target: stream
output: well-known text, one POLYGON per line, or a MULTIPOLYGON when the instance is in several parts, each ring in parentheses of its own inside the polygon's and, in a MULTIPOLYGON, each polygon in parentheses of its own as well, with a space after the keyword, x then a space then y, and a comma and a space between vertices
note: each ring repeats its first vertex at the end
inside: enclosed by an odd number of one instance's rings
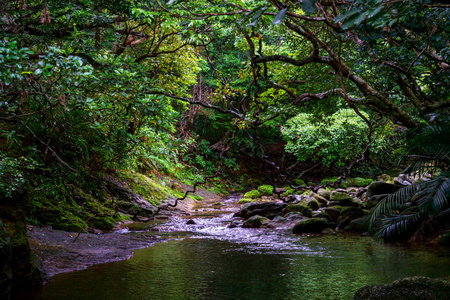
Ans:
POLYGON ((351 299, 358 289, 368 284, 387 283, 399 278, 413 276, 450 277, 450 249, 443 247, 430 248, 405 245, 388 245, 370 237, 340 233, 320 235, 293 235, 288 228, 262 229, 228 228, 234 213, 238 210, 237 197, 232 196, 223 200, 223 206, 214 206, 212 201, 203 201, 190 218, 197 224, 187 225, 187 218, 177 218, 162 222, 130 225, 116 233, 121 234, 151 231, 160 236, 168 238, 167 242, 157 244, 148 248, 136 250, 133 257, 128 260, 92 266, 84 270, 54 276, 51 283, 27 295, 28 299, 309 299, 351 299))

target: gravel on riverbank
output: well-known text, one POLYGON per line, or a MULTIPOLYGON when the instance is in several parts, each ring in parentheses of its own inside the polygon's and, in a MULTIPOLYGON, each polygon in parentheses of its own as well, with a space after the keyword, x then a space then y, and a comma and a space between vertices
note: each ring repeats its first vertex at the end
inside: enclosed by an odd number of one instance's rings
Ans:
POLYGON ((108 262, 129 259, 133 254, 133 250, 150 246, 156 243, 165 241, 165 239, 158 236, 153 233, 129 233, 123 234, 115 232, 102 234, 83 233, 74 241, 78 233, 71 233, 63 231, 51 229, 50 227, 29 227, 28 233, 30 246, 34 254, 40 258, 47 273, 50 277, 56 274, 84 269, 91 265, 108 262))

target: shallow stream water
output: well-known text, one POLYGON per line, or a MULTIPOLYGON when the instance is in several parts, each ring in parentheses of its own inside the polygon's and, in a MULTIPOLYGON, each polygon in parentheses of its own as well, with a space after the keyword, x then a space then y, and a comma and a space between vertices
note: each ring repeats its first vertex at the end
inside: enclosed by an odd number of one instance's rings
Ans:
POLYGON ((287 228, 261 229, 227 228, 236 209, 236 197, 229 197, 219 211, 212 206, 200 208, 194 217, 196 225, 186 225, 186 219, 175 219, 162 224, 151 224, 123 230, 119 234, 126 234, 130 230, 144 231, 152 227, 157 235, 168 237, 169 241, 135 251, 135 255, 129 260, 93 266, 81 271, 53 276, 51 283, 29 295, 30 299, 309 299, 351 299, 356 290, 368 284, 387 283, 399 278, 413 276, 450 277, 450 254, 447 248, 422 248, 404 245, 387 245, 370 237, 364 237, 339 233, 323 235, 293 235, 287 228))

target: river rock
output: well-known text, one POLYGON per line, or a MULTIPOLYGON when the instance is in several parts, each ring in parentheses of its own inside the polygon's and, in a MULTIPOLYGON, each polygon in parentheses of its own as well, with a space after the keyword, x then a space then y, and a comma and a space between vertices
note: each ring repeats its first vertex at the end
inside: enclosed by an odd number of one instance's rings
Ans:
POLYGON ((307 201, 307 206, 313 210, 318 210, 320 208, 320 204, 319 203, 316 199, 312 198, 307 201))
POLYGON ((253 216, 257 215, 272 219, 277 215, 281 215, 283 211, 287 204, 283 203, 271 202, 266 202, 262 203, 249 203, 244 205, 240 210, 240 211, 235 214, 235 216, 240 217, 247 219, 253 216))
POLYGON ((384 196, 395 193, 396 192, 403 187, 398 185, 377 181, 378 182, 374 182, 368 186, 367 191, 367 197, 369 200, 374 196, 384 196))
POLYGON ((308 207, 302 204, 289 204, 284 208, 283 213, 282 211, 283 216, 287 216, 290 212, 297 212, 306 217, 311 217, 312 215, 312 210, 308 207))
POLYGON ((330 218, 333 222, 337 223, 337 221, 340 215, 341 210, 334 207, 327 207, 329 208, 325 208, 324 211, 330 218))
POLYGON ((334 222, 333 221, 328 214, 327 214, 323 211, 316 211, 318 212, 314 212, 313 215, 314 218, 321 218, 326 220, 330 222, 334 222))
POLYGON ((323 197, 327 200, 330 200, 330 197, 332 192, 322 188, 320 189, 319 189, 317 193, 319 196, 323 197))
POLYGON ((293 230, 292 228, 294 234, 307 233, 319 233, 325 228, 330 227, 330 223, 324 219, 320 218, 308 218, 310 219, 305 219, 300 221, 296 224, 294 225, 293 230))
POLYGON ((352 220, 346 228, 345 226, 345 230, 350 232, 361 233, 368 232, 369 228, 369 225, 365 218, 357 218, 359 219, 352 220))
POLYGON ((361 218, 365 215, 362 209, 357 207, 345 207, 341 212, 337 222, 338 222, 338 228, 343 229, 350 224, 350 222, 356 219, 361 218))
POLYGON ((336 191, 332 193, 330 199, 331 202, 336 202, 338 205, 343 206, 348 206, 359 207, 359 203, 351 197, 351 196, 344 192, 336 192, 336 191))
POLYGON ((257 228, 266 227, 269 225, 270 219, 257 215, 255 215, 251 217, 244 222, 242 227, 247 228, 257 228))
POLYGON ((304 196, 298 195, 289 195, 288 197, 287 195, 286 202, 297 203, 302 201, 303 197, 304 196))
POLYGON ((362 288, 357 291, 353 299, 356 300, 423 300, 446 300, 450 299, 450 282, 442 279, 433 279, 425 277, 410 277, 408 278, 399 279, 389 284, 369 285, 362 288))
POLYGON ((312 197, 316 200, 321 204, 325 206, 328 204, 328 200, 326 198, 315 193, 311 193, 310 197, 312 197))

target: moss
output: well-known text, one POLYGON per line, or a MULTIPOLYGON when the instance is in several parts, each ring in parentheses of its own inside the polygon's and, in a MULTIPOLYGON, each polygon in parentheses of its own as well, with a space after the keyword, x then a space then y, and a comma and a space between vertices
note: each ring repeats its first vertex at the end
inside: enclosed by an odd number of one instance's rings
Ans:
POLYGON ((245 193, 243 198, 256 199, 261 197, 261 195, 259 191, 257 190, 254 190, 250 191, 246 193, 245 193))
POLYGON ((221 202, 217 202, 212 205, 214 206, 221 206, 224 204, 221 202))
POLYGON ((292 184, 295 186, 306 186, 306 183, 301 179, 297 179, 299 178, 292 180, 292 184))
POLYGON ((263 185, 259 187, 258 187, 257 191, 259 192, 261 196, 263 195, 267 196, 271 196, 273 194, 274 188, 273 186, 269 185, 263 185))
POLYGON ((254 202, 257 200, 255 199, 243 198, 238 201, 239 204, 243 204, 247 203, 254 202))
POLYGON ((367 186, 373 182, 373 180, 369 178, 365 178, 358 177, 354 178, 348 178, 342 182, 341 187, 345 188, 352 187, 363 187, 367 186))
POLYGON ((336 175, 335 177, 331 177, 323 179, 320 183, 320 185, 323 185, 335 182, 338 178, 336 175))
POLYGON ((203 199, 204 198, 199 195, 195 194, 193 195, 191 195, 190 198, 197 201, 202 201, 203 199))
POLYGON ((293 228, 293 233, 319 233, 325 228, 329 227, 330 223, 324 219, 320 218, 312 218, 308 219, 302 220, 296 224, 293 228))
POLYGON ((308 207, 304 205, 300 204, 289 204, 283 211, 283 216, 286 216, 288 213, 293 212, 299 212, 303 215, 307 217, 310 217, 312 214, 312 210, 308 207))

